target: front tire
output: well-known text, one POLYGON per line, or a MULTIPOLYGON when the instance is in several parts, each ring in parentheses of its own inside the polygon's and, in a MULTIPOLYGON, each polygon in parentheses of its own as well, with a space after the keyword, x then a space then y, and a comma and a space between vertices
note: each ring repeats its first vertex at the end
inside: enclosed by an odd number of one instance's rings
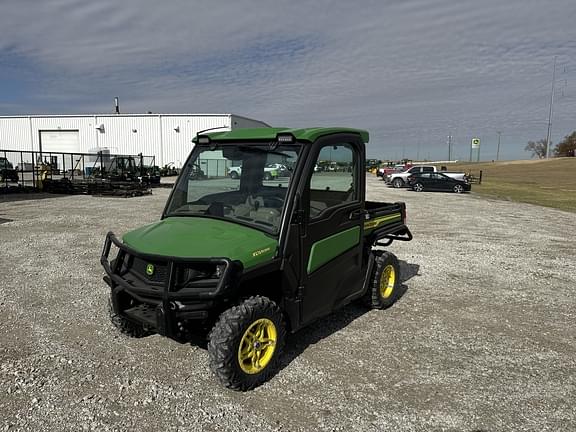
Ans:
POLYGON ((392 181, 393 188, 400 188, 404 186, 404 182, 401 178, 397 178, 392 181))
POLYGON ((416 183, 413 187, 413 190, 417 192, 422 192, 424 190, 424 186, 420 183, 416 183))
POLYGON ((454 184, 453 191, 456 193, 463 193, 464 189, 462 185, 458 184, 456 184, 455 186, 454 184))
POLYGON ((238 173, 235 171, 231 171, 229 174, 230 178, 233 179, 238 179, 239 177, 238 173))
POLYGON ((374 309, 386 309, 393 305, 400 296, 400 270, 398 260, 394 254, 387 252, 373 252, 377 253, 374 264, 371 283, 368 291, 366 294, 365 299, 368 306, 374 309))
POLYGON ((266 297, 254 296, 231 308, 222 313, 210 333, 208 347, 210 367, 224 386, 234 390, 245 391, 255 388, 268 380, 276 371, 285 341, 286 333, 284 318, 280 309, 275 303, 266 297))

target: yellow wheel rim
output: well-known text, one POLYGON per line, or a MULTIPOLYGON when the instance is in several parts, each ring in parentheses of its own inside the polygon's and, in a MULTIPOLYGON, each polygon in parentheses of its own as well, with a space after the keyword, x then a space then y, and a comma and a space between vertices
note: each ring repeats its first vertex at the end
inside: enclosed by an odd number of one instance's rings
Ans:
POLYGON ((381 275, 380 284, 380 293, 382 298, 386 299, 390 297, 394 289, 396 278, 396 273, 395 268, 391 265, 387 265, 383 270, 381 275))
POLYGON ((261 372, 268 364, 272 358, 275 350, 277 339, 277 331, 273 322, 265 318, 257 320, 250 325, 241 338, 238 350, 238 361, 241 369, 248 374, 255 374, 261 372))

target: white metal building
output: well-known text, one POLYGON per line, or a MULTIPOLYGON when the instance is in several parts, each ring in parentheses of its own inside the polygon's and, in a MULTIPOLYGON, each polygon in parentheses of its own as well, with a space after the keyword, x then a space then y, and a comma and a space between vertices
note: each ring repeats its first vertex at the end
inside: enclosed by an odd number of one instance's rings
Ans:
POLYGON ((126 154, 135 155, 140 153, 156 157, 156 165, 161 166, 169 164, 179 167, 183 164, 193 147, 192 140, 197 132, 212 128, 223 127, 219 130, 269 126, 263 122, 231 114, 94 114, 92 115, 50 115, 0 116, 0 150, 38 151, 47 152, 86 153, 92 152, 96 149, 107 149, 113 154, 126 154))

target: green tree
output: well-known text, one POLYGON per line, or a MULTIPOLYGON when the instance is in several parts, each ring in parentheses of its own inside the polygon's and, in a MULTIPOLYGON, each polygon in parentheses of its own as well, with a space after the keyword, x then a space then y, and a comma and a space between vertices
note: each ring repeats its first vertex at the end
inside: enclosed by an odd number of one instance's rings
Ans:
POLYGON ((554 155, 557 157, 568 157, 572 156, 572 157, 576 156, 576 131, 569 135, 565 136, 563 140, 554 148, 554 155))
POLYGON ((525 151, 529 151, 532 153, 532 157, 536 156, 541 159, 546 157, 546 150, 547 148, 546 143, 546 139, 542 139, 540 140, 535 142, 533 141, 529 141, 525 148, 525 151))

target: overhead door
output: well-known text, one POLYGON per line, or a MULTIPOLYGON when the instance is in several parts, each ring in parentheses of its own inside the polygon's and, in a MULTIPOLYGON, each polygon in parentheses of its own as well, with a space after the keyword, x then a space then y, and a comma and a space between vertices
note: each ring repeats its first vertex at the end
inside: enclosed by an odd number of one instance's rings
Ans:
POLYGON ((77 154, 80 152, 79 139, 79 130, 56 130, 52 131, 40 130, 40 149, 42 153, 42 163, 50 164, 53 173, 67 171, 73 168, 83 170, 82 166, 80 165, 81 159, 79 156, 75 156, 71 154, 62 154, 65 153, 73 153, 77 154))
POLYGON ((40 147, 42 152, 65 153, 79 153, 79 130, 57 130, 55 131, 40 131, 40 147))

